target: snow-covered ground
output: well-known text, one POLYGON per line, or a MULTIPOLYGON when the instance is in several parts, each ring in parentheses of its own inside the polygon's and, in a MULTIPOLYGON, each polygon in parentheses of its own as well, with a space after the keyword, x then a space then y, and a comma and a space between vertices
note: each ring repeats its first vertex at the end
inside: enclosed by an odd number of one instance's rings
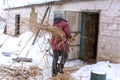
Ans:
MULTIPOLYGON (((52 50, 50 48, 50 43, 49 45, 48 39, 50 39, 50 35, 48 34, 43 34, 43 36, 39 37, 34 45, 32 45, 33 40, 34 38, 34 34, 30 31, 26 31, 28 32, 23 33, 18 37, 12 37, 4 34, 0 34, 0 46, 1 44, 0 53, 0 64, 3 65, 9 65, 13 63, 13 60, 11 59, 18 57, 23 57, 32 58, 32 62, 24 62, 23 65, 24 67, 35 66, 33 65, 38 66, 42 69, 43 69, 43 78, 37 80, 46 80, 51 77, 51 72, 52 56, 49 54, 52 53, 52 50), (4 53, 9 53, 9 55, 5 55, 4 53), (49 51, 48 51, 49 49, 51 50, 49 51)), ((117 64, 111 63, 108 61, 102 61, 95 64, 89 65, 87 65, 81 68, 80 66, 78 71, 71 73, 71 78, 74 80, 90 80, 91 71, 95 70, 100 71, 104 71, 106 74, 106 80, 120 80, 120 64, 117 64)), ((65 68, 69 67, 73 67, 77 65, 80 65, 85 64, 82 61, 78 60, 70 60, 72 61, 67 61, 66 65, 65 63, 65 68)), ((22 64, 16 62, 16 65, 13 66, 19 66, 22 64)))
POLYGON ((3 34, 6 23, 4 21, 0 21, 0 34, 3 34))
POLYGON ((76 80, 90 80, 90 76, 92 71, 98 71, 98 74, 102 74, 99 72, 103 71, 101 72, 105 72, 106 78, 106 80, 120 80, 120 72, 119 67, 120 69, 120 64, 109 63, 109 61, 102 61, 104 62, 99 62, 95 64, 89 65, 87 65, 81 68, 77 71, 71 74, 72 77, 76 80))

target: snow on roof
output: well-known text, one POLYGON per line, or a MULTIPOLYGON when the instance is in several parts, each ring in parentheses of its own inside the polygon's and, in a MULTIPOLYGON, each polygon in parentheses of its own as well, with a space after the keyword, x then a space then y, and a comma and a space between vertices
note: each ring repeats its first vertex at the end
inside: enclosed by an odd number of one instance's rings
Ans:
POLYGON ((25 6, 29 5, 40 4, 51 2, 58 1, 60 0, 20 0, 22 1, 16 0, 11 0, 13 1, 9 1, 5 4, 5 8, 12 8, 25 6))

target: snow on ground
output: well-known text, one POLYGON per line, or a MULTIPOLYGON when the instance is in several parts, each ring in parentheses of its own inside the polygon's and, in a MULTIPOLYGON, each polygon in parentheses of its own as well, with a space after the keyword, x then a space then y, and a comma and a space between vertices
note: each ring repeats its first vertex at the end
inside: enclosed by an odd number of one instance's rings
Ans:
MULTIPOLYGON (((3 34, 0 35, 0 45, 2 45, 0 49, 0 64, 7 65, 9 65, 13 63, 13 60, 11 59, 18 57, 23 57, 32 58, 32 62, 25 62, 23 63, 24 67, 35 66, 39 66, 43 71, 43 78, 37 80, 46 80, 51 77, 51 73, 52 73, 51 69, 52 63, 52 56, 49 54, 52 53, 52 52, 48 39, 50 39, 50 35, 45 33, 43 38, 42 36, 38 38, 34 45, 32 45, 33 40, 34 38, 34 34, 32 32, 28 31, 24 33, 23 33, 18 37, 13 37, 3 34), (2 53, 9 53, 9 55, 6 55, 2 53)), ((119 67, 120 69, 120 64, 109 63, 109 61, 102 61, 104 62, 99 62, 95 64, 89 65, 87 65, 81 68, 80 66, 79 66, 79 70, 73 73, 71 73, 71 78, 74 80, 90 80, 91 71, 94 70, 101 70, 105 72, 106 74, 106 80, 120 80, 120 72, 119 67)), ((68 67, 73 67, 79 65, 83 64, 83 62, 79 60, 70 60, 72 61, 67 61, 67 63, 65 65, 66 69, 68 67)), ((13 66, 21 66, 21 63, 15 63, 17 64, 13 66)))
MULTIPOLYGON (((0 21, 0 34, 3 34, 6 23, 4 21, 0 21)), ((1 15, 1 14, 0 13, 0 15, 1 15)))
POLYGON ((0 35, 0 46, 2 46, 2 44, 6 41, 9 36, 4 34, 0 35))
POLYGON ((98 74, 100 74, 100 70, 101 71, 106 73, 106 80, 120 80, 120 72, 119 67, 120 69, 120 64, 116 64, 110 63, 107 61, 105 62, 104 60, 103 62, 99 62, 95 64, 89 65, 87 65, 81 68, 77 71, 71 74, 72 78, 76 80, 90 80, 90 76, 92 71, 98 71, 97 75, 98 74))

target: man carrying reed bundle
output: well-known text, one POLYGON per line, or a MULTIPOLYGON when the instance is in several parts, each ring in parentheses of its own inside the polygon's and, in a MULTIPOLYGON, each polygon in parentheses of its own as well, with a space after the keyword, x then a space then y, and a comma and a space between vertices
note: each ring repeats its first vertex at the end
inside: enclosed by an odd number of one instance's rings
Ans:
POLYGON ((58 16, 54 18, 53 26, 56 28, 60 29, 61 30, 65 33, 65 38, 57 36, 57 35, 52 34, 51 44, 53 51, 53 55, 52 70, 52 77, 53 77, 57 76, 58 72, 62 74, 64 74, 63 70, 64 66, 65 63, 68 57, 69 45, 70 44, 69 40, 72 38, 69 26, 66 20, 62 18, 64 17, 61 15, 56 15, 58 16), (61 60, 60 63, 57 63, 59 58, 59 56, 61 56, 61 60))

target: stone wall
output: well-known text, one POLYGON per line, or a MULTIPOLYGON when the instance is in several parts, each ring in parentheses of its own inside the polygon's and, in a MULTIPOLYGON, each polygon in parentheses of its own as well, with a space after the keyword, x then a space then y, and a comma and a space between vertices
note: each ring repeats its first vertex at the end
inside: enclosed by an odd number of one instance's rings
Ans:
POLYGON ((98 50, 98 60, 108 60, 112 62, 120 63, 120 58, 119 60, 120 56, 120 5, 119 0, 114 0, 110 7, 106 10, 102 10, 100 14, 101 14, 100 17, 100 28, 99 35, 98 50))

